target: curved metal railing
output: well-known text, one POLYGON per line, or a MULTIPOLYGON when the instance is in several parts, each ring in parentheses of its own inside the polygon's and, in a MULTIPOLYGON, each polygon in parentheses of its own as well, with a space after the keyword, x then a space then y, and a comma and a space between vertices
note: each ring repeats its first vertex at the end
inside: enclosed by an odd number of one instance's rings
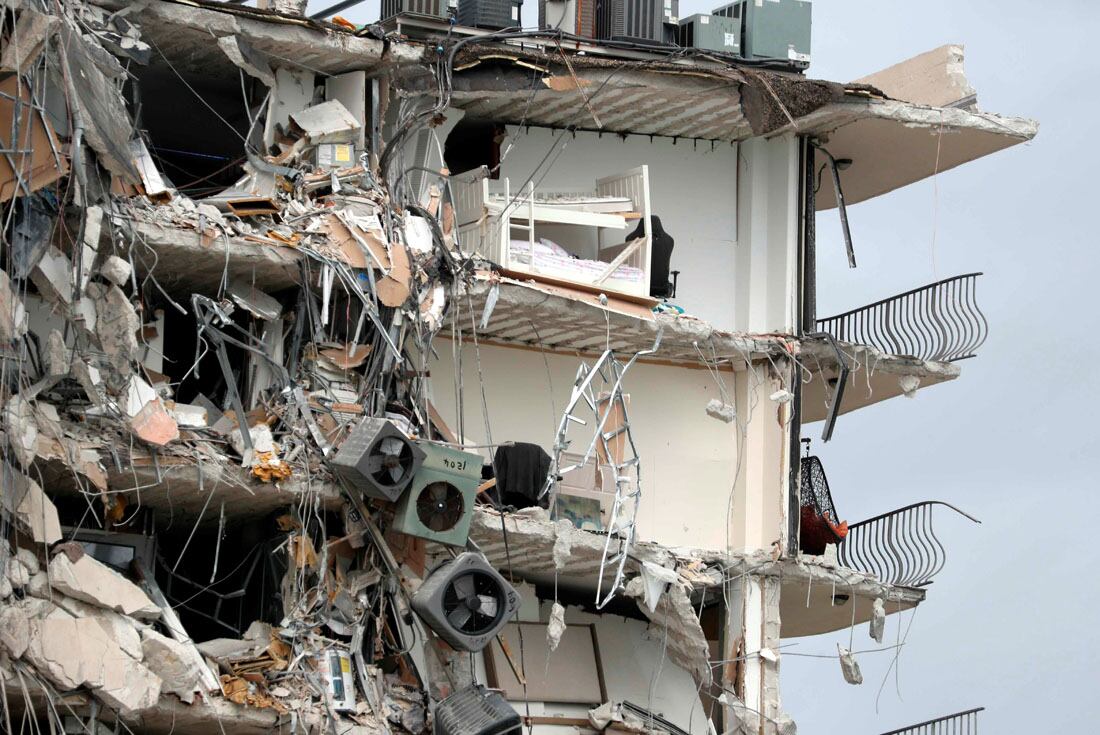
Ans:
POLYGON ((984 710, 984 706, 942 717, 884 733, 881 735, 978 735, 978 714, 984 710))
POLYGON ((934 576, 941 571, 946 560, 946 550, 935 534, 932 525, 932 510, 935 505, 944 505, 976 523, 981 521, 949 504, 941 501, 924 501, 850 525, 847 536, 838 548, 838 560, 843 566, 876 575, 883 583, 913 587, 929 584, 934 576))
POLYGON ((988 332, 988 322, 977 305, 975 293, 977 278, 982 273, 970 273, 943 280, 837 315, 817 320, 817 330, 832 334, 839 341, 873 346, 889 354, 911 356, 930 361, 953 361, 971 357, 984 342, 988 332))

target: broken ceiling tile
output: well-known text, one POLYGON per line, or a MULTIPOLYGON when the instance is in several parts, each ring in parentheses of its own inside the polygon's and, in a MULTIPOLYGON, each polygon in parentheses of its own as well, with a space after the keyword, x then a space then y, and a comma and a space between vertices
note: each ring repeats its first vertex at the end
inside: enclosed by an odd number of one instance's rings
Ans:
POLYGON ((360 123, 339 100, 330 100, 291 114, 290 118, 296 126, 302 130, 311 143, 355 143, 359 137, 360 123))
POLYGON ((66 553, 57 553, 48 565, 51 585, 54 589, 81 601, 141 619, 154 619, 160 616, 160 610, 141 589, 117 572, 87 554, 83 554, 74 563, 66 553))
POLYGON ((228 286, 227 293, 236 304, 258 318, 268 321, 277 319, 282 314, 282 306, 277 300, 259 289, 252 283, 242 280, 235 280, 228 286))

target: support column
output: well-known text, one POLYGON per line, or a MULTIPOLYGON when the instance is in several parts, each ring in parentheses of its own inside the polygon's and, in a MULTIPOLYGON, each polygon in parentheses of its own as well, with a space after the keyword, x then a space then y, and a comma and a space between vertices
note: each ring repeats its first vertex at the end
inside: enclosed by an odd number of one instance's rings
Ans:
POLYGON ((727 609, 723 659, 728 662, 722 671, 722 682, 727 702, 723 710, 724 735, 768 735, 781 732, 779 723, 784 721, 781 711, 779 687, 779 666, 780 616, 779 612, 780 582, 777 578, 750 575, 731 580, 726 591, 727 609))

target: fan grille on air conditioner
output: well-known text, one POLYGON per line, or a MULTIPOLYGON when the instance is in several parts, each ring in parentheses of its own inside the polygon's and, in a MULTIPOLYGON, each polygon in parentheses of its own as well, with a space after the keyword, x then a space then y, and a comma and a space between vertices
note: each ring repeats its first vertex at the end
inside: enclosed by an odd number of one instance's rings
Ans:
POLYGON ((458 630, 467 635, 481 635, 493 630, 498 624, 504 608, 503 601, 504 591, 494 577, 478 571, 470 571, 458 575, 447 585, 443 598, 443 609, 448 622, 458 630))
POLYGON ((384 487, 396 487, 405 482, 411 472, 414 462, 413 452, 410 443, 394 437, 386 437, 372 447, 368 462, 368 471, 375 482, 384 487))
POLYGON ((462 493, 452 484, 440 480, 426 485, 420 492, 417 498, 416 507, 417 516, 423 525, 434 532, 443 532, 454 528, 462 518, 465 508, 465 503, 462 493))

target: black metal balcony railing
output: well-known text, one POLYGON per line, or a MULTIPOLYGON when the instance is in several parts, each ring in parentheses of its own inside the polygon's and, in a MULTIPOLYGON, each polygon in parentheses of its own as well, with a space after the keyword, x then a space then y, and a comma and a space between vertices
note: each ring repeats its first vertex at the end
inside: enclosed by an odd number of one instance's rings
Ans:
POLYGON ((980 707, 974 709, 954 714, 883 733, 881 735, 978 735, 978 715, 985 707, 980 707))
POLYGON ((975 294, 977 278, 982 273, 970 273, 943 280, 837 315, 817 320, 817 330, 832 334, 838 341, 873 346, 888 354, 911 356, 930 361, 953 361, 971 357, 987 337, 988 323, 977 305, 975 294))
POLYGON ((914 587, 926 585, 945 565, 946 551, 934 532, 932 524, 932 511, 935 505, 944 505, 976 523, 981 523, 977 519, 947 503, 940 501, 924 501, 850 525, 847 536, 838 548, 838 560, 843 566, 876 575, 883 583, 914 587))

